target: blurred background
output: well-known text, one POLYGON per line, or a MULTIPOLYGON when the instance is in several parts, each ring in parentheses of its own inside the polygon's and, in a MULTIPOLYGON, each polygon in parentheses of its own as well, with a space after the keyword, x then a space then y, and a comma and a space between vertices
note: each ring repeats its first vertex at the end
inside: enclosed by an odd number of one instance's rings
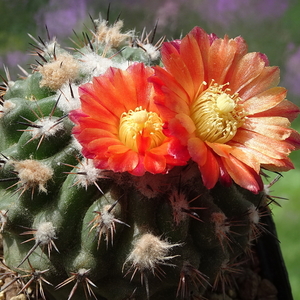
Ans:
MULTIPOLYGON (((29 43, 34 43, 27 34, 47 40, 46 24, 51 37, 56 36, 60 44, 67 47, 73 45, 69 38, 75 39, 74 30, 80 35, 82 31, 87 31, 92 25, 90 17, 94 19, 99 18, 99 12, 104 19, 107 15, 107 10, 110 3, 109 20, 113 22, 119 17, 124 20, 125 30, 134 28, 140 33, 144 27, 149 31, 158 23, 156 41, 164 34, 170 39, 180 37, 188 32, 196 25, 202 27, 209 33, 213 32, 221 37, 227 34, 231 37, 242 36, 247 41, 250 51, 257 51, 265 53, 268 57, 271 65, 278 65, 281 69, 281 85, 289 89, 288 99, 300 106, 300 0, 294 0, 153 0, 149 1, 143 0, 70 0, 66 1, 56 0, 0 0, 0 74, 5 78, 4 65, 9 68, 12 80, 16 80, 21 72, 16 68, 19 63, 24 69, 29 70, 29 64, 34 62, 34 57, 29 55, 32 48, 29 43)), ((273 205, 272 208, 283 253, 288 270, 295 300, 300 298, 300 237, 299 233, 300 221, 300 152, 295 152, 291 156, 296 168, 288 172, 271 188, 273 196, 284 197, 290 200, 277 199, 281 207, 273 205)), ((300 131, 300 120, 296 120, 292 126, 300 131)))

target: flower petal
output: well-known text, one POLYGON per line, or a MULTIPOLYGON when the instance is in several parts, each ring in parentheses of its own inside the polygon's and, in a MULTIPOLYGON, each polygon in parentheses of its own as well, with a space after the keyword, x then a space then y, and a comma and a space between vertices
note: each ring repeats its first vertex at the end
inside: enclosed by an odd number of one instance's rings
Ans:
POLYGON ((111 140, 116 142, 117 140, 114 135, 107 131, 99 128, 89 128, 83 129, 81 128, 79 133, 75 135, 77 136, 76 137, 80 143, 84 145, 88 145, 90 142, 91 141, 98 139, 107 138, 111 139, 111 140))
POLYGON ((118 117, 112 109, 107 110, 100 102, 98 97, 93 87, 89 84, 85 84, 85 85, 80 86, 79 90, 81 95, 80 97, 81 103, 81 109, 84 113, 93 118, 101 121, 104 118, 108 123, 113 124, 115 125, 118 120, 118 117), (103 117, 99 119, 99 116, 103 117))
POLYGON ((162 68, 160 67, 154 67, 156 76, 149 77, 149 81, 153 83, 156 91, 155 99, 155 103, 158 107, 160 112, 165 119, 171 118, 175 114, 179 112, 184 112, 188 114, 189 110, 186 100, 190 98, 178 82, 175 81, 173 77, 162 68), (170 103, 166 108, 165 102, 167 101, 170 103))
POLYGON ((206 143, 209 147, 213 149, 213 150, 218 156, 229 157, 230 154, 232 150, 232 147, 226 144, 214 143, 206 142, 206 143))
POLYGON ((232 39, 228 39, 226 35, 224 39, 218 39, 213 42, 209 50, 208 65, 211 66, 207 71, 207 82, 209 83, 214 80, 220 84, 225 83, 224 81, 228 71, 229 70, 234 59, 237 46, 236 42, 232 39))
POLYGON ((295 148, 285 141, 278 141, 270 137, 266 136, 247 130, 241 128, 232 140, 232 142, 237 142, 244 145, 249 148, 256 150, 268 156, 278 159, 283 159, 295 148))
POLYGON ((263 92, 254 97, 249 99, 243 103, 245 111, 249 114, 251 115, 256 114, 260 112, 268 110, 274 107, 284 100, 286 96, 286 89, 281 87, 274 87, 263 92))
POLYGON ((198 165, 201 175, 204 186, 209 189, 213 188, 217 182, 220 176, 220 167, 216 158, 212 151, 208 148, 206 157, 206 161, 204 165, 198 165))
MULTIPOLYGON (((100 157, 106 159, 106 155, 109 147, 113 145, 121 145, 122 143, 115 138, 98 138, 90 141, 86 146, 89 151, 93 153, 95 153, 95 157, 100 158, 100 157)), ((84 132, 81 134, 84 135, 84 132)))
POLYGON ((170 43, 165 43, 162 48, 162 53, 163 57, 169 56, 168 60, 163 60, 164 65, 167 71, 173 74, 175 80, 182 88, 189 95, 193 95, 194 93, 193 85, 189 83, 194 81, 189 71, 189 69, 184 62, 184 61, 181 57, 180 53, 178 53, 174 46, 170 43))
POLYGON ((188 150, 191 157, 199 166, 203 166, 206 163, 207 159, 207 155, 208 151, 207 146, 201 139, 197 138, 190 138, 188 141, 188 150))
POLYGON ((108 135, 116 136, 118 133, 117 127, 111 124, 104 122, 99 121, 89 117, 85 117, 80 119, 80 126, 81 130, 83 130, 89 128, 101 128, 101 130, 106 131, 108 135))
POLYGON ((261 57, 260 53, 255 52, 253 53, 248 53, 241 58, 237 63, 230 79, 229 80, 230 84, 230 88, 233 94, 234 93, 239 92, 239 91, 250 83, 257 77, 261 74, 265 66, 265 62, 264 61, 261 57))
POLYGON ((156 155, 150 151, 145 154, 144 162, 144 166, 147 171, 154 174, 163 173, 166 169, 166 159, 165 157, 161 155, 156 155))
POLYGON ((246 122, 243 124, 242 128, 246 129, 247 130, 256 132, 262 135, 264 135, 277 140, 286 140, 290 135, 292 131, 289 127, 290 123, 287 118, 279 117, 263 117, 255 118, 251 117, 253 118, 248 118, 246 122))
POLYGON ((193 85, 193 92, 194 96, 197 96, 197 94, 199 87, 204 80, 204 74, 205 76, 202 57, 202 55, 200 50, 197 46, 197 41, 194 35, 190 34, 191 35, 187 35, 186 39, 182 40, 182 42, 180 45, 180 49, 181 57, 188 69, 192 79, 193 85), (194 67, 197 66, 197 68, 194 67))
POLYGON ((244 152, 244 155, 241 155, 241 153, 234 150, 232 153, 233 157, 234 156, 239 160, 251 167, 257 172, 259 171, 260 167, 264 166, 266 169, 274 171, 286 171, 294 168, 293 164, 292 163, 289 158, 277 159, 269 156, 259 151, 240 145, 236 145, 237 150, 241 150, 239 151, 244 152), (256 162, 256 167, 255 165, 256 162))
POLYGON ((239 95, 244 101, 257 95, 261 93, 267 89, 277 86, 279 82, 280 78, 280 72, 278 67, 265 67, 262 71, 260 75, 254 79, 251 83, 242 88, 239 92, 239 95))
POLYGON ((260 112, 253 115, 253 117, 270 117, 279 116, 287 118, 291 123, 298 115, 300 111, 299 107, 287 100, 285 98, 284 100, 275 106, 265 111, 260 112))
POLYGON ((134 174, 134 170, 137 166, 139 161, 139 157, 138 153, 135 152, 129 149, 128 148, 127 152, 119 154, 114 153, 109 157, 108 161, 109 169, 113 170, 115 172, 126 172, 124 171, 133 172, 134 174))
POLYGON ((267 56, 259 52, 247 53, 247 45, 241 37, 229 39, 226 35, 222 40, 214 35, 208 35, 202 28, 196 27, 181 40, 166 43, 162 48, 162 58, 165 68, 155 67, 155 74, 150 80, 154 84, 157 95, 155 101, 160 112, 164 119, 164 134, 170 138, 175 137, 186 147, 192 160, 197 163, 206 187, 211 188, 218 180, 227 185, 233 180, 239 185, 256 193, 262 189, 262 181, 260 177, 260 168, 287 170, 293 166, 287 157, 291 151, 300 148, 300 135, 290 127, 290 123, 300 112, 298 107, 285 99, 286 95, 286 89, 277 86, 279 81, 279 67, 270 67, 267 56))
POLYGON ((236 183, 242 187, 251 191, 256 194, 260 192, 263 188, 263 183, 261 178, 253 169, 239 161, 239 160, 232 156, 228 159, 223 159, 224 164, 227 170, 231 177, 236 183))
MULTIPOLYGON (((186 160, 183 160, 184 156, 175 151, 182 151, 182 145, 178 146, 173 143, 170 148, 168 144, 175 138, 167 138, 162 131, 163 121, 154 102, 154 97, 157 96, 152 83, 147 79, 154 74, 153 69, 141 63, 134 63, 125 70, 110 68, 102 75, 93 79, 93 83, 84 84, 80 88, 81 109, 71 112, 70 117, 75 124, 73 133, 83 148, 82 154, 94 160, 96 168, 107 169, 117 172, 127 172, 140 177, 147 171, 154 173, 164 173, 173 166, 184 165, 189 158, 186 150, 186 160)), ((180 109, 185 105, 187 109, 185 102, 181 101, 180 109)))
POLYGON ((191 133, 187 131, 191 129, 188 125, 189 125, 189 123, 187 119, 186 123, 182 123, 180 119, 176 117, 172 119, 167 123, 165 123, 166 129, 164 129, 164 134, 167 136, 175 137, 179 139, 183 145, 186 145, 188 140, 190 137, 191 133), (184 126, 185 124, 187 127, 187 128, 184 126))

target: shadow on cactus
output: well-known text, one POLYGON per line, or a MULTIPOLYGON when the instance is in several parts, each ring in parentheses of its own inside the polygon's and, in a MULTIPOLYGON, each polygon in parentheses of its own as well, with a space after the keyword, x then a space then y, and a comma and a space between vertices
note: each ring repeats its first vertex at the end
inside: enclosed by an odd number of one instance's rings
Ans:
POLYGON ((260 53, 247 53, 247 46, 241 37, 230 39, 226 36, 222 39, 197 27, 180 40, 165 42, 162 37, 154 44, 154 31, 138 36, 135 31, 122 32, 122 21, 118 20, 111 25, 103 19, 94 20, 94 28, 77 40, 73 52, 64 50, 55 39, 46 41, 34 39, 38 64, 32 67, 32 74, 24 73, 24 77, 14 82, 10 81, 8 72, 1 94, 0 124, 1 128, 0 215, 4 252, 2 272, 6 281, 0 290, 5 292, 13 285, 18 285, 20 290, 28 299, 32 297, 29 287, 33 289, 36 299, 100 299, 104 300, 143 299, 215 299, 216 295, 229 299, 243 299, 243 293, 252 291, 247 278, 255 277, 257 299, 269 290, 268 296, 280 295, 282 289, 262 272, 256 273, 263 266, 257 244, 267 236, 277 243, 272 227, 267 227, 263 218, 270 218, 269 204, 274 201, 261 181, 267 170, 279 172, 294 168, 287 154, 299 148, 299 134, 290 128, 290 122, 299 114, 299 109, 285 98, 286 90, 278 86, 279 68, 269 66, 266 56, 260 53))

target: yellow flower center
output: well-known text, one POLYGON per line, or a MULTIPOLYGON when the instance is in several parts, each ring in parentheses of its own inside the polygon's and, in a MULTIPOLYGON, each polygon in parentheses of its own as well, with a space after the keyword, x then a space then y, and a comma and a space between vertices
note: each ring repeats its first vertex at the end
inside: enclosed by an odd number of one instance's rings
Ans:
MULTIPOLYGON (((212 81, 211 85, 196 99, 191 108, 191 117, 196 127, 196 134, 201 140, 216 143, 225 143, 232 139, 236 133, 238 128, 243 125, 246 117, 246 114, 241 104, 239 103, 240 99, 238 93, 230 94, 230 88, 223 88, 229 84, 220 85, 212 81)), ((207 85, 207 83, 203 81, 203 85, 207 85)))
POLYGON ((162 131, 163 123, 160 117, 154 112, 149 112, 141 107, 138 107, 134 110, 129 110, 126 114, 126 112, 122 113, 120 120, 119 133, 119 139, 128 147, 137 152, 138 150, 137 142, 137 138, 139 135, 145 137, 150 137, 150 145, 148 150, 161 145, 165 137, 162 131))

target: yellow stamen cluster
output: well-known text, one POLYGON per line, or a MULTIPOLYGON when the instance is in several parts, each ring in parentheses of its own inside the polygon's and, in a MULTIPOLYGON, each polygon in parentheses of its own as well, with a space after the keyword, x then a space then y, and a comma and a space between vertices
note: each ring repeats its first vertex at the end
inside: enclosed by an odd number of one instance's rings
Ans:
MULTIPOLYGON (((230 89, 224 87, 229 84, 220 85, 212 81, 209 87, 203 91, 201 95, 196 99, 191 108, 191 117, 195 124, 196 128, 196 134, 201 140, 216 143, 225 143, 232 139, 236 133, 238 128, 243 125, 246 115, 239 98, 238 93, 230 94, 230 89)), ((203 85, 207 85, 207 83, 203 81, 203 85)))
POLYGON ((126 146, 135 151, 138 151, 137 142, 137 138, 139 134, 145 137, 150 137, 151 141, 149 149, 151 149, 160 145, 161 145, 165 137, 162 131, 163 124, 161 118, 154 112, 149 112, 141 107, 138 107, 134 110, 130 110, 126 113, 124 112, 121 116, 120 120, 119 133, 119 138, 126 146))

